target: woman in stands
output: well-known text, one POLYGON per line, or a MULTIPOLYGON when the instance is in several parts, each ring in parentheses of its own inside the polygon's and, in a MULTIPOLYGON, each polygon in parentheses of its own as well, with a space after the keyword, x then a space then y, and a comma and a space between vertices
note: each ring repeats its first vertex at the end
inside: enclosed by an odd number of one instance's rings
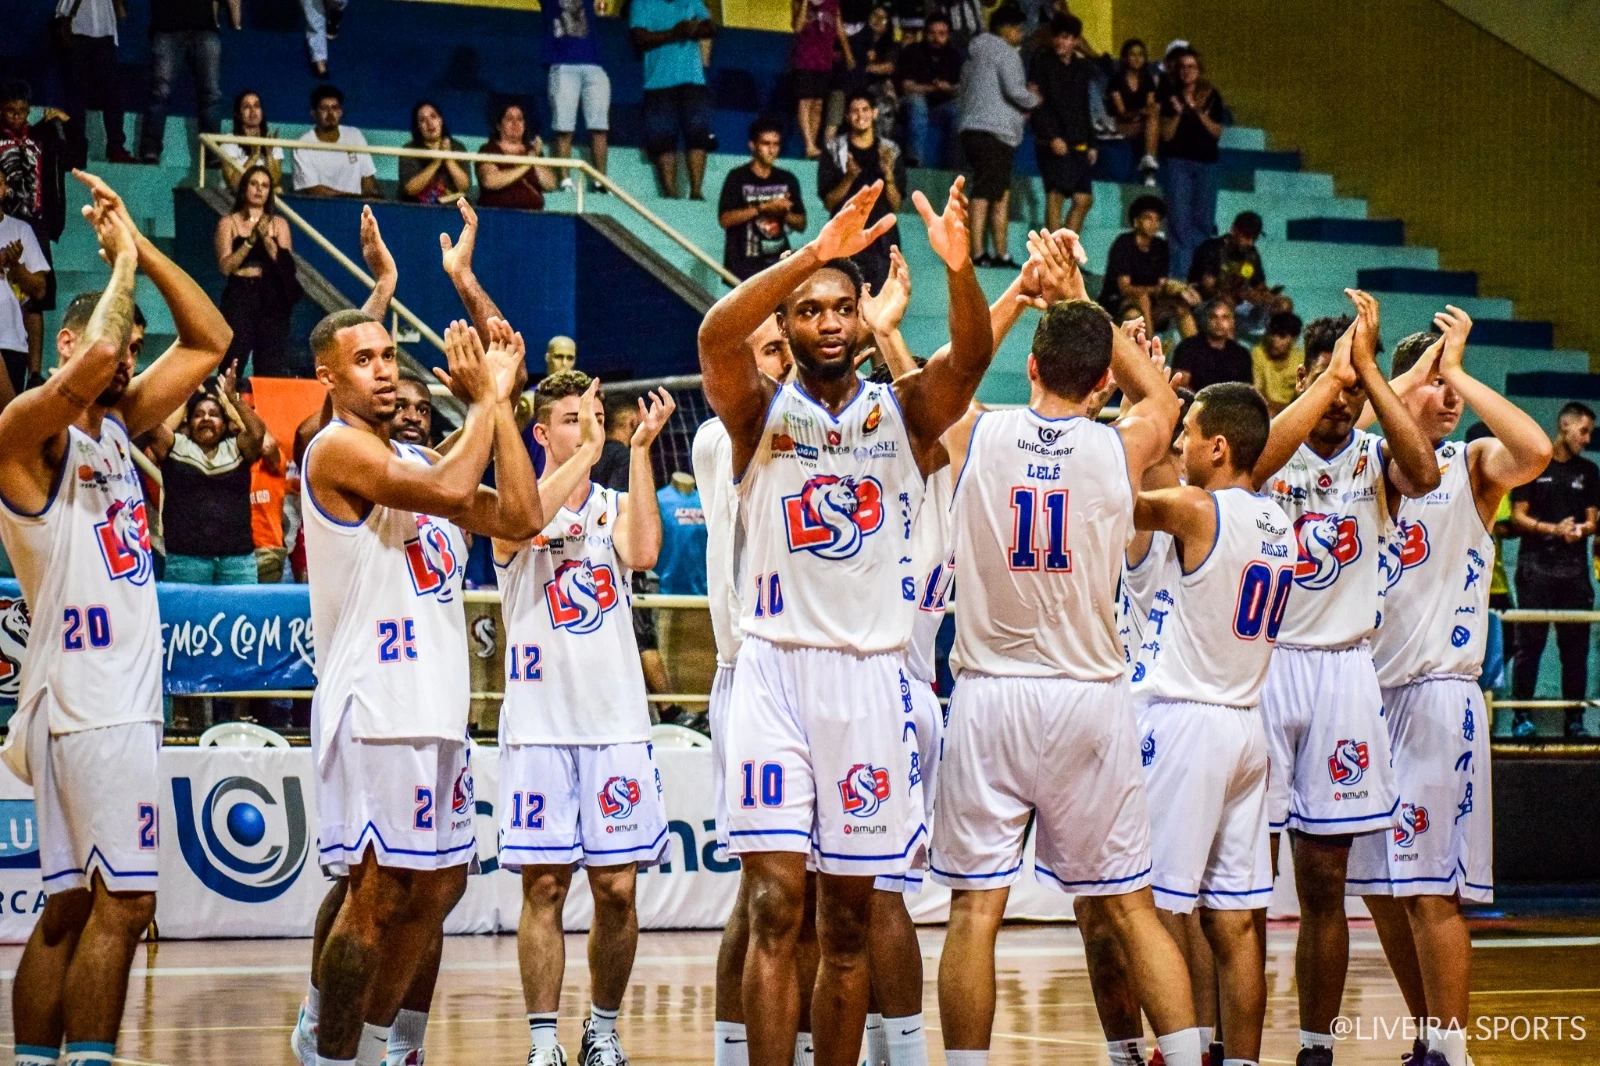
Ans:
MULTIPOLYGON (((461 161, 402 157, 399 161, 399 200, 410 202, 440 204, 452 204, 467 193, 471 182, 470 174, 461 161)), ((465 151, 463 144, 452 137, 438 108, 431 101, 420 101, 413 109, 411 121, 412 138, 406 148, 446 151, 465 151)))
MULTIPOLYGON (((284 155, 281 147, 268 148, 224 143, 222 147, 224 176, 230 188, 236 188, 243 173, 249 167, 259 165, 267 168, 273 189, 280 186, 284 155)), ((243 90, 234 100, 232 130, 235 135, 273 138, 279 135, 267 127, 264 118, 264 108, 260 95, 252 90, 243 90)))
MULTIPOLYGON (((552 168, 533 165, 506 165, 481 162, 475 165, 480 189, 478 201, 481 206, 542 210, 546 193, 556 188, 557 178, 552 168)), ((544 147, 540 139, 530 132, 523 108, 515 103, 503 103, 492 113, 491 125, 494 135, 481 149, 485 154, 524 155, 536 158, 543 156, 544 147)))
POLYGON ((803 138, 806 158, 815 160, 822 152, 819 142, 825 101, 832 86, 836 50, 842 54, 844 69, 853 71, 855 64, 841 18, 840 0, 791 0, 794 34, 790 57, 791 91, 797 102, 797 120, 803 138))
POLYGON ((1132 156, 1141 156, 1138 166, 1147 186, 1154 186, 1159 165, 1157 157, 1160 141, 1159 105, 1156 79, 1148 64, 1146 45, 1134 37, 1123 44, 1117 71, 1106 88, 1105 107, 1115 122, 1118 135, 1125 139, 1132 156))
POLYGON ((289 334, 291 312, 300 295, 288 223, 276 213, 271 170, 259 163, 245 169, 236 189, 233 210, 217 222, 214 246, 220 270, 227 279, 221 301, 222 312, 234 335, 220 368, 239 367, 241 372, 248 358, 254 374, 262 376, 291 376, 289 334))

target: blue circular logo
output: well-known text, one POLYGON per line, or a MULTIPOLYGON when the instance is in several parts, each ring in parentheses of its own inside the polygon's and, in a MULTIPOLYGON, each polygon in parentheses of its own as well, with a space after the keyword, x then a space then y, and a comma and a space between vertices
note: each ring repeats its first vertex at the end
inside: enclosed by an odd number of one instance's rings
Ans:
POLYGON ((261 842, 266 832, 266 823, 261 811, 254 805, 245 801, 240 801, 232 806, 226 817, 226 825, 229 833, 235 841, 244 846, 251 847, 261 842))

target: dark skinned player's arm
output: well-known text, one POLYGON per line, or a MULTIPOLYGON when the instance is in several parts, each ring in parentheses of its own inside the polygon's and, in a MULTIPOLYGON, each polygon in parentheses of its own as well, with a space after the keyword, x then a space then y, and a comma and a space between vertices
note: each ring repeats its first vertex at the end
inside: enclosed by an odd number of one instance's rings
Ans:
POLYGON ((1272 420, 1268 440, 1252 472, 1252 480, 1257 491, 1286 464, 1300 446, 1309 436, 1326 411, 1343 389, 1354 385, 1357 379, 1351 360, 1354 322, 1336 342, 1328 368, 1272 420))
POLYGON ((1134 523, 1138 530, 1169 532, 1179 542, 1182 565, 1186 572, 1191 572, 1203 562, 1214 547, 1218 531, 1215 504, 1211 493, 1194 486, 1177 486, 1169 488, 1139 492, 1135 498, 1134 523))
POLYGON ((364 260, 375 281, 375 286, 362 305, 362 310, 381 322, 386 318, 398 283, 398 268, 382 237, 375 217, 370 206, 363 206, 360 224, 360 242, 364 260))
POLYGON ((457 202, 463 225, 459 238, 452 242, 448 234, 440 233, 441 265, 449 277, 473 324, 482 333, 486 333, 488 320, 505 317, 476 277, 472 265, 478 227, 478 218, 471 204, 464 198, 457 202))
POLYGON ((498 489, 477 485, 469 505, 456 524, 473 533, 509 541, 528 540, 544 527, 541 499, 530 456, 516 424, 513 401, 526 357, 525 340, 499 318, 489 320, 487 335, 491 344, 485 353, 474 330, 461 328, 462 359, 474 355, 490 370, 495 390, 492 414, 492 445, 498 489))

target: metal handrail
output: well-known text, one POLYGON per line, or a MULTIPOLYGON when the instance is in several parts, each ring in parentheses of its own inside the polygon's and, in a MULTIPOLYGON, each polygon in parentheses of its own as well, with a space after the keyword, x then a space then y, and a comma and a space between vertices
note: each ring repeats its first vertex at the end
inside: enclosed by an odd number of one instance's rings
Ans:
MULTIPOLYGON (((276 147, 291 150, 333 151, 402 157, 487 163, 511 166, 531 166, 577 170, 584 176, 602 186, 730 285, 739 284, 737 276, 669 225, 626 190, 582 159, 542 157, 368 145, 353 145, 216 133, 199 135, 201 144, 221 157, 221 145, 229 143, 252 147, 276 147)), ((585 213, 585 186, 581 180, 574 183, 577 214, 585 213)), ((201 167, 197 187, 205 188, 205 168, 201 167)))

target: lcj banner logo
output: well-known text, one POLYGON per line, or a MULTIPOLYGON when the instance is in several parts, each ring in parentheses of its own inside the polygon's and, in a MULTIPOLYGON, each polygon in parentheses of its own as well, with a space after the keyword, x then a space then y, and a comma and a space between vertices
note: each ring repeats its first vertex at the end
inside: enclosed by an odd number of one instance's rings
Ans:
POLYGON ((245 903, 261 903, 277 899, 293 885, 304 866, 309 844, 306 810, 299 777, 283 776, 280 797, 260 781, 244 776, 230 776, 216 783, 197 807, 189 777, 172 777, 172 792, 179 846, 187 866, 204 885, 226 898, 245 903))

